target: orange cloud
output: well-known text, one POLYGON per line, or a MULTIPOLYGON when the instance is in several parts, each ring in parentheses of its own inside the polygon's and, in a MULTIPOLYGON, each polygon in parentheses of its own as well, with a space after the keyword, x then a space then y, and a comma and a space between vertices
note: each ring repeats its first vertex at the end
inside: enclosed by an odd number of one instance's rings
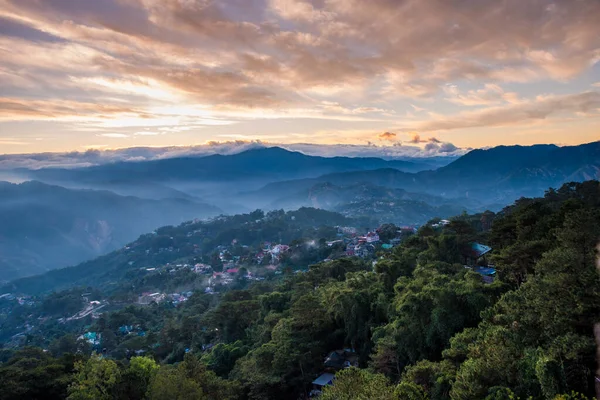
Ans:
POLYGON ((389 141, 395 141, 397 136, 397 134, 392 132, 387 132, 387 131, 378 135, 379 139, 389 141))
POLYGON ((545 119, 563 113, 587 113, 598 116, 600 107, 600 92, 594 91, 556 96, 540 96, 533 100, 516 104, 510 104, 503 106, 491 107, 473 111, 462 112, 456 115, 437 117, 431 120, 415 124, 412 128, 420 132, 429 132, 445 130, 453 130, 480 127, 487 127, 506 126, 518 124, 525 124, 545 119))
POLYGON ((417 144, 427 142, 426 140, 422 140, 419 134, 413 134, 411 140, 410 138, 409 143, 417 144))

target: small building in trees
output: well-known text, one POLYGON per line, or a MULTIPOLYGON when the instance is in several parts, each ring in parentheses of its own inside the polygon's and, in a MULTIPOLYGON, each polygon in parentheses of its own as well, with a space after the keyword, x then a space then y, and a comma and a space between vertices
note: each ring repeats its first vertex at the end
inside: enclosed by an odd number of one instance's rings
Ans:
POLYGON ((494 267, 492 266, 488 266, 486 267, 476 267, 472 270, 478 273, 482 276, 483 281, 486 283, 492 283, 494 280, 496 275, 496 271, 494 267))
POLYGON ((353 350, 349 349, 345 349, 341 350, 336 350, 331 352, 327 357, 324 362, 324 367, 331 370, 338 370, 351 367, 352 366, 358 367, 358 356, 353 350))
POLYGON ((317 378, 312 382, 313 388, 310 393, 310 397, 316 397, 320 395, 324 387, 332 384, 335 378, 335 375, 331 373, 323 373, 317 378))
POLYGON ((486 245, 476 242, 471 242, 465 246, 462 250, 462 257, 463 255, 465 265, 470 266, 478 264, 481 260, 483 265, 487 265, 486 255, 491 252, 492 248, 486 245))

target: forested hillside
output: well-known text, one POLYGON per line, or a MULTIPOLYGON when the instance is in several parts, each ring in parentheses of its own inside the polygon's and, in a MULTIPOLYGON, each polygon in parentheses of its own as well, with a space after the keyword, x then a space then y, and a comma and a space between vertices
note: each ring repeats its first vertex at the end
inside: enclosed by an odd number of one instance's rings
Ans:
MULTIPOLYGON (((547 191, 543 198, 523 198, 488 219, 463 214, 446 223, 432 221, 402 240, 392 251, 378 253, 376 260, 343 257, 315 264, 305 271, 287 270, 277 278, 256 281, 240 279, 231 288, 214 293, 195 292, 186 302, 116 307, 101 314, 98 319, 84 319, 65 337, 48 340, 52 333, 26 335, 19 348, 5 348, 0 354, 0 399, 43 398, 106 399, 304 399, 315 389, 312 382, 324 373, 336 374, 337 379, 322 388, 321 399, 426 399, 435 400, 581 399, 594 397, 595 362, 594 324, 600 320, 600 279, 595 262, 597 241, 600 237, 600 182, 586 181, 547 191), (90 342, 90 337, 76 338, 85 331, 102 334, 97 344, 90 342), (496 270, 495 279, 484 275, 490 269, 496 270), (92 346, 101 354, 89 356, 92 346), (476 253, 473 248, 484 248, 486 252, 476 253), (47 352, 26 345, 42 346, 47 352)), ((48 310, 63 297, 82 295, 74 289, 45 297, 48 310)), ((15 308, 25 318, 32 310, 15 308)), ((85 294, 91 299, 106 295, 92 292, 85 294)))

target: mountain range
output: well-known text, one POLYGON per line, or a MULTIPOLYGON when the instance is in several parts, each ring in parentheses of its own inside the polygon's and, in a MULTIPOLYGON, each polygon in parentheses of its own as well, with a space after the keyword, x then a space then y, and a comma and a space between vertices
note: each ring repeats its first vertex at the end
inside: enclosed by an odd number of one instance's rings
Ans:
POLYGON ((249 199, 270 198, 280 198, 289 200, 294 195, 302 197, 304 192, 318 184, 329 183, 339 186, 347 186, 362 182, 388 188, 399 188, 416 193, 425 193, 450 199, 463 198, 479 203, 481 207, 499 208, 522 196, 539 196, 549 187, 557 187, 566 182, 573 181, 581 181, 600 178, 600 141, 577 146, 561 147, 553 145, 519 146, 502 146, 484 150, 474 150, 445 166, 438 169, 409 173, 390 168, 327 174, 315 178, 301 179, 272 183, 254 192, 245 194, 249 199))
POLYGON ((435 216, 448 217, 464 210, 474 212, 499 209, 522 196, 540 196, 550 187, 557 187, 566 182, 600 178, 600 141, 582 145, 561 147, 555 145, 507 146, 474 150, 438 169, 422 161, 386 160, 376 158, 324 157, 311 156, 274 147, 253 149, 232 155, 212 155, 201 157, 183 157, 135 162, 118 162, 80 168, 5 169, 2 174, 24 181, 36 180, 18 185, 6 183, 0 184, 0 282, 74 264, 122 246, 142 233, 151 231, 163 225, 176 224, 189 219, 252 211, 256 209, 292 209, 303 206, 318 207, 351 216, 367 215, 382 221, 390 220, 396 223, 420 224, 435 216))

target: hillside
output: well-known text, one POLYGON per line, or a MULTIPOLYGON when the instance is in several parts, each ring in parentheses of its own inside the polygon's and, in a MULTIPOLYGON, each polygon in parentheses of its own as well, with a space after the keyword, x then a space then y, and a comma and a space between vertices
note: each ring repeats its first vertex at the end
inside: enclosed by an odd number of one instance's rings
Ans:
POLYGON ((7 281, 26 276, 38 274, 51 269, 75 264, 111 251, 134 239, 141 234, 166 224, 178 223, 194 218, 203 218, 221 213, 218 208, 203 203, 185 199, 151 200, 120 196, 107 191, 71 190, 38 182, 26 182, 18 185, 0 181, 0 281, 7 281))
POLYGON ((338 212, 350 217, 361 217, 368 216, 376 220, 380 223, 390 222, 402 225, 420 225, 435 217, 447 218, 451 216, 459 214, 468 207, 472 210, 478 209, 476 203, 467 199, 447 199, 437 196, 420 193, 412 193, 402 189, 377 186, 370 183, 358 183, 346 186, 338 186, 328 182, 315 184, 308 189, 279 199, 270 204, 268 208, 294 209, 300 207, 315 207, 338 212))
POLYGON ((188 263, 192 259, 210 261, 217 247, 229 245, 234 241, 250 246, 258 246, 264 242, 287 243, 316 235, 325 234, 335 238, 336 231, 333 226, 350 224, 360 226, 375 225, 367 217, 361 220, 345 217, 337 213, 307 208, 301 209, 284 213, 276 211, 265 214, 259 210, 246 214, 231 216, 220 216, 204 221, 189 221, 177 226, 166 226, 141 236, 136 240, 123 247, 101 257, 93 259, 71 267, 53 270, 41 275, 16 280, 5 286, 0 291, 5 291, 34 294, 42 292, 80 285, 109 288, 118 286, 131 271, 186 259, 188 263))
MULTIPOLYGON (((307 388, 314 387, 323 400, 354 399, 480 400, 534 399, 545 400, 589 399, 595 395, 595 358, 594 327, 600 313, 599 276, 596 266, 596 246, 600 231, 600 182, 568 183, 540 198, 522 198, 496 214, 488 212, 485 225, 481 215, 458 215, 445 224, 432 223, 404 234, 388 223, 377 231, 397 244, 367 259, 340 255, 328 237, 348 231, 343 240, 356 240, 346 228, 330 229, 325 224, 359 223, 324 210, 302 209, 295 212, 253 213, 163 228, 95 262, 16 282, 0 299, 0 337, 5 341, 0 368, 0 397, 13 398, 15 384, 28 399, 41 390, 76 393, 82 398, 99 398, 102 389, 116 399, 208 398, 234 400, 306 398, 307 388), (256 261, 270 239, 292 240, 277 266, 256 261), (27 296, 21 291, 52 287, 57 276, 70 277, 69 289, 27 296), (216 259, 237 257, 240 267, 228 269, 216 259), (202 264, 204 253, 211 248, 215 257, 211 265, 202 264), (294 266, 296 250, 311 257, 294 266), (99 265, 109 265, 108 271, 99 272, 99 265), (322 258, 308 267, 303 262, 322 258)), ((272 253, 281 245, 268 244, 272 253)))

